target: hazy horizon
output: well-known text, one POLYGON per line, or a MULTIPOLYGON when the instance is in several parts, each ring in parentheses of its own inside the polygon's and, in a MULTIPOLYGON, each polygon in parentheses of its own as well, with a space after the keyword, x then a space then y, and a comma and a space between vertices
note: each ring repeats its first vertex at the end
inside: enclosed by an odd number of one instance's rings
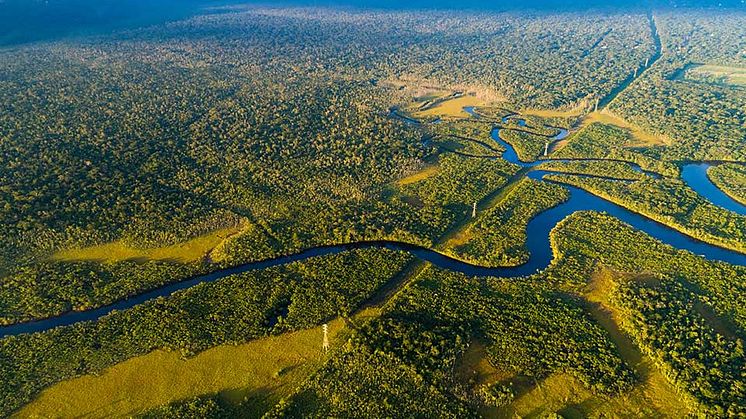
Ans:
POLYGON ((208 13, 207 9, 225 6, 246 4, 261 6, 294 7, 345 7, 366 9, 411 10, 429 10, 511 11, 520 10, 545 11, 571 11, 589 9, 613 9, 618 10, 646 8, 705 8, 746 10, 745 0, 702 1, 678 0, 649 1, 639 0, 619 2, 604 0, 569 1, 565 0, 527 0, 518 5, 507 0, 493 1, 474 0, 456 1, 452 0, 430 1, 415 0, 404 3, 390 0, 359 1, 355 0, 302 0, 268 1, 202 0, 161 0, 157 1, 137 0, 105 0, 101 1, 85 0, 55 0, 47 1, 1 0, 0 5, 0 46, 9 46, 73 36, 95 35, 182 19, 197 14, 208 13))

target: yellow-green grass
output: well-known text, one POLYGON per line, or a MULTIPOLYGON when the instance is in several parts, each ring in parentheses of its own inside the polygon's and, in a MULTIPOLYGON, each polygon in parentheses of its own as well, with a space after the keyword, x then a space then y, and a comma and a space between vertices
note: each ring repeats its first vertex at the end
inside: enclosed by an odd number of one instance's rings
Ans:
POLYGON ((611 397, 598 396, 589 391, 579 380, 565 373, 555 373, 523 392, 519 392, 517 398, 508 406, 498 409, 494 416, 506 418, 521 417, 543 417, 548 414, 557 413, 565 418, 610 417, 669 417, 673 418, 686 417, 686 412, 679 409, 662 410, 642 393, 642 388, 649 388, 647 383, 637 387, 627 394, 611 397))
POLYGON ((702 65, 691 68, 688 72, 697 73, 707 76, 719 78, 722 78, 724 83, 732 85, 746 87, 746 67, 725 66, 715 65, 702 65))
POLYGON ((670 139, 663 136, 652 134, 614 114, 605 108, 604 110, 591 113, 584 117, 580 129, 584 128, 595 122, 609 125, 613 125, 623 129, 628 130, 636 142, 628 145, 665 145, 671 143, 670 139))
MULTIPOLYGON (((128 417, 164 404, 201 395, 217 394, 229 402, 238 403, 245 401, 255 410, 258 416, 289 394, 322 363, 326 356, 321 349, 322 329, 318 327, 311 329, 261 339, 237 346, 227 345, 212 348, 188 359, 182 359, 180 353, 160 350, 122 362, 95 376, 88 375, 58 383, 43 391, 36 399, 16 413, 14 417, 85 417, 89 418, 128 417)), ((343 320, 334 320, 329 325, 329 335, 335 345, 335 338, 343 328, 343 320)))
POLYGON ((578 106, 568 110, 542 109, 525 109, 520 112, 522 114, 535 116, 545 118, 569 118, 576 117, 581 115, 585 109, 585 106, 578 106))
POLYGON ((197 261, 203 258, 213 249, 219 246, 227 239, 241 232, 241 227, 233 227, 215 231, 187 241, 169 246, 143 249, 131 247, 121 241, 117 241, 83 248, 60 250, 53 255, 51 259, 63 261, 89 261, 114 262, 128 260, 135 260, 146 261, 150 260, 167 261, 186 263, 197 261))
POLYGON ((473 344, 465 353, 456 370, 458 378, 478 385, 499 382, 512 382, 516 397, 509 405, 498 408, 482 408, 481 413, 487 417, 509 418, 520 417, 538 418, 555 412, 564 417, 687 417, 690 412, 686 404, 656 367, 651 359, 644 355, 628 336, 623 333, 619 326, 619 312, 609 304, 609 297, 620 281, 637 280, 657 280, 653 277, 624 275, 601 267, 593 276, 583 296, 588 303, 588 308, 594 320, 608 332, 611 339, 618 349, 622 357, 638 374, 641 381, 626 393, 613 396, 595 395, 577 379, 566 373, 557 372, 538 382, 532 382, 524 377, 513 377, 497 370, 487 362, 484 347, 481 343, 473 344))
POLYGON ((420 90, 414 100, 416 103, 416 107, 420 107, 431 101, 443 98, 451 94, 451 92, 444 90, 433 90, 425 88, 424 90, 420 90))
POLYGON ((584 295, 585 299, 590 303, 588 308, 594 320, 606 330, 622 356, 637 373, 642 381, 625 397, 632 406, 636 403, 642 403, 654 409, 657 413, 671 417, 686 417, 689 411, 686 403, 658 369, 650 358, 644 355, 628 336, 621 330, 619 325, 624 321, 620 311, 611 302, 610 297, 620 283, 627 281, 639 281, 654 282, 659 280, 652 275, 632 275, 619 273, 604 267, 600 267, 592 276, 584 295))
POLYGON ((470 115, 463 110, 464 107, 471 106, 481 106, 485 104, 484 100, 472 95, 465 95, 459 97, 441 102, 432 107, 422 111, 415 112, 413 116, 417 118, 432 117, 438 116, 443 117, 468 118, 470 115))
POLYGON ((492 384, 504 380, 511 378, 513 374, 499 370, 489 363, 487 356, 487 347, 485 343, 479 340, 474 340, 460 358, 455 368, 456 376, 463 382, 472 382, 476 385, 492 384))
POLYGON ((555 412, 567 418, 604 417, 668 417, 672 418, 687 417, 689 412, 684 403, 679 400, 677 395, 659 372, 648 376, 629 392, 612 397, 600 396, 592 393, 577 379, 565 373, 555 373, 535 385, 522 388, 519 384, 517 398, 508 406, 493 410, 492 416, 508 418, 517 417, 538 417, 555 412))
POLYGON ((453 250, 458 247, 466 244, 474 238, 471 228, 473 224, 471 223, 464 228, 453 233, 453 235, 447 238, 443 245, 443 250, 453 257, 457 253, 453 250))
POLYGON ((416 183, 433 176, 438 173, 439 169, 438 165, 432 165, 426 167, 422 170, 404 178, 398 180, 396 183, 397 186, 402 186, 416 183))

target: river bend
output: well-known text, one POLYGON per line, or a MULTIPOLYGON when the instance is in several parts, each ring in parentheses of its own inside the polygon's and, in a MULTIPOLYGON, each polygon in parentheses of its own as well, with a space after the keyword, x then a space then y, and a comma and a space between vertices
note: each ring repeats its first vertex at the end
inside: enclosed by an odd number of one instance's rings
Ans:
MULTIPOLYGON (((248 263, 175 282, 112 304, 91 310, 69 312, 50 318, 0 327, 0 337, 43 331, 84 321, 94 321, 116 310, 124 310, 156 298, 169 296, 177 291, 189 288, 201 283, 212 282, 231 275, 278 266, 315 257, 340 253, 356 249, 383 248, 407 252, 440 268, 463 273, 470 276, 491 276, 509 278, 526 276, 540 271, 549 266, 553 258, 550 242, 550 232, 561 220, 578 211, 588 210, 605 212, 656 239, 675 248, 689 251, 710 260, 721 261, 746 267, 746 254, 702 242, 576 187, 562 184, 571 193, 568 200, 533 217, 527 224, 527 249, 530 257, 526 263, 512 267, 483 267, 455 259, 434 250, 411 244, 393 241, 371 241, 334 245, 317 246, 297 253, 266 260, 248 263)), ((501 157, 505 160, 523 167, 535 167, 543 162, 522 162, 512 146, 499 137, 499 127, 492 130, 492 138, 506 150, 501 157)), ((683 176, 688 183, 698 178, 691 172, 706 173, 706 163, 686 166, 683 176)), ((713 203, 720 204, 724 202, 719 195, 710 188, 704 187, 697 190, 713 203)), ((527 177, 541 181, 544 175, 551 172, 535 169, 528 172, 527 177)), ((569 131, 558 128, 559 133, 548 140, 555 141, 564 139, 569 131)), ((410 123, 420 123, 392 110, 392 115, 410 123)), ((513 114, 503 119, 516 118, 519 126, 526 126, 525 121, 513 114)), ((468 113, 477 116, 472 109, 465 109, 468 113)))

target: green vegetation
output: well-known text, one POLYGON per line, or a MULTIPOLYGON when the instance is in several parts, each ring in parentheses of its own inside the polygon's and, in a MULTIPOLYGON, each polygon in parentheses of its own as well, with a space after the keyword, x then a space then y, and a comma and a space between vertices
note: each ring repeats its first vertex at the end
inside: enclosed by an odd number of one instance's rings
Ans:
POLYGON ((206 283, 175 293, 172 297, 152 300, 130 309, 113 313, 95 322, 85 322, 44 332, 3 338, 0 342, 0 414, 6 415, 20 407, 43 388, 62 380, 85 374, 97 373, 114 364, 159 348, 178 351, 187 356, 221 344, 236 344, 266 336, 314 326, 339 315, 348 315, 375 291, 403 268, 409 257, 400 253, 384 250, 371 249, 312 259, 305 262, 234 275, 212 283, 206 283))
POLYGON ((492 154, 499 155, 504 149, 492 139, 491 134, 494 127, 493 123, 472 119, 466 119, 455 121, 443 121, 439 123, 430 125, 427 128, 433 135, 436 140, 440 138, 464 142, 468 142, 475 146, 481 147, 480 153, 485 154, 492 154))
POLYGON ((738 343, 746 330, 746 288, 743 281, 746 276, 746 268, 709 262, 695 255, 675 250, 623 225, 613 218, 593 213, 583 213, 571 217, 564 221, 559 232, 555 237, 555 246, 561 250, 562 259, 551 276, 559 281, 576 278, 579 283, 585 282, 585 276, 579 273, 599 263, 622 272, 655 273, 653 280, 637 280, 621 286, 612 299, 615 304, 623 308, 622 325, 644 352, 655 360, 655 364, 676 387, 689 395, 689 408, 707 416, 726 411, 737 412, 741 405, 737 400, 743 388, 743 377, 732 372, 741 370, 744 362, 742 344, 738 343), (714 324, 727 323, 728 332, 714 332, 714 324), (675 282, 662 281, 655 278, 676 278, 675 282), (685 291, 676 281, 686 285, 685 291))
POLYGON ((691 411, 676 390, 656 367, 653 360, 644 354, 628 335, 621 330, 620 323, 624 320, 621 310, 612 303, 611 298, 620 283, 636 280, 648 280, 651 275, 643 273, 624 273, 599 265, 591 275, 588 285, 580 291, 583 306, 587 308, 594 320, 608 332, 623 359, 628 362, 640 379, 631 391, 611 399, 600 399, 581 388, 571 380, 556 380, 542 383, 542 388, 533 390, 526 396, 526 408, 533 406, 538 402, 550 407, 560 402, 556 409, 564 409, 570 412, 577 411, 584 416, 625 415, 637 417, 684 417, 690 415, 691 411), (541 391, 547 386, 554 386, 548 392, 541 391), (577 401, 568 408, 568 399, 577 401), (563 396, 568 395, 558 400, 558 396, 563 396))
POLYGON ((432 145, 443 151, 455 153, 473 157, 499 157, 502 152, 495 149, 489 144, 485 143, 485 142, 464 137, 452 137, 440 136, 429 140, 432 145))
POLYGON ((746 267, 710 262, 699 256, 672 248, 659 242, 611 217, 592 212, 581 212, 565 219, 556 230, 557 234, 553 235, 553 244, 560 257, 552 271, 547 274, 549 279, 566 287, 583 287, 597 265, 601 264, 617 271, 645 274, 654 273, 663 277, 683 279, 700 290, 699 297, 711 305, 719 316, 730 319, 742 330, 746 329, 746 267))
MULTIPOLYGON (((571 289, 581 289, 600 263, 626 272, 658 272, 684 279, 700 289, 688 301, 699 300, 723 317, 740 316, 741 329, 745 325, 746 269, 713 262, 667 247, 607 216, 586 211, 569 217, 552 234, 561 258, 547 274, 548 282, 479 280, 430 268, 386 306, 382 316, 360 324, 352 339, 333 353, 330 362, 301 387, 298 393, 276 407, 274 413, 287 415, 362 412, 381 415, 410 412, 464 417, 487 411, 492 405, 506 403, 498 411, 510 416, 514 412, 564 412, 592 416, 603 412, 619 414, 677 416, 686 414, 687 409, 655 371, 644 373, 645 382, 635 382, 632 371, 610 349, 608 338, 619 343, 620 335, 607 336, 572 299, 558 298, 542 284, 571 289), (464 379, 462 357, 476 357, 480 366, 486 356, 488 375, 483 381, 464 379), (593 371, 604 371, 594 379, 593 371), (595 357, 595 351, 609 356, 595 357)), ((650 342, 675 344, 685 337, 679 333, 669 334, 666 323, 651 328, 646 341, 635 341, 656 359, 669 353, 681 360, 682 351, 678 346, 649 352, 650 342), (665 340, 649 340, 658 333, 667 333, 665 340)), ((170 406, 158 412, 181 412, 183 418, 207 408, 229 416, 237 407, 221 404, 218 398, 202 398, 170 406)), ((630 307, 641 303, 658 311, 671 307, 673 296, 655 305, 608 288, 596 290, 616 304, 630 307)), ((741 364, 713 364, 708 373, 721 377, 720 386, 740 388, 731 372, 741 364)), ((644 321, 626 308, 617 319, 627 329, 630 321, 644 321)), ((717 354, 740 361, 737 347, 727 343, 717 354)), ((689 397, 690 408, 702 414, 718 412, 689 397)), ((631 282, 620 288, 647 287, 657 282, 631 282)), ((696 358, 700 352, 698 343, 689 345, 696 358)), ((687 384, 682 378, 665 374, 677 383, 687 384)), ((656 369, 658 364, 649 363, 640 367, 656 369)), ((653 316, 658 323, 669 316, 653 316)), ((688 316, 686 311, 675 311, 680 316, 688 316)), ((687 340, 703 337, 689 334, 687 340)), ((696 380, 701 374, 685 376, 696 380)), ((624 348, 624 354, 635 349, 624 348)))
POLYGON ((717 332, 697 308, 698 297, 677 282, 665 281, 660 284, 650 284, 634 282, 620 288, 614 297, 617 304, 625 310, 628 321, 625 325, 625 329, 649 355, 653 357, 662 368, 665 375, 683 392, 691 395, 700 412, 717 417, 735 417, 746 414, 746 407, 741 403, 746 397, 746 378, 743 374, 746 363, 743 339, 724 336, 717 332))
POLYGON ((492 157, 499 157, 504 151, 501 146, 492 139, 491 134, 494 124, 472 119, 467 120, 449 121, 443 121, 437 124, 433 124, 427 127, 428 131, 434 136, 427 141, 432 145, 443 151, 453 151, 473 156, 492 157))
POLYGON ((733 164, 723 164, 710 167, 707 172, 709 179, 718 187, 734 199, 746 205, 746 166, 733 164))
POLYGON ((644 179, 638 182, 628 183, 605 179, 564 175, 549 175, 548 179, 576 186, 671 227, 695 238, 741 251, 746 253, 746 217, 734 213, 713 205, 691 189, 681 180, 668 178, 656 179, 644 179))
MULTIPOLYGON (((450 196, 448 209, 418 206, 423 191, 392 192, 391 185, 421 170, 431 150, 420 143, 425 130, 388 117, 390 106, 410 101, 426 85, 430 101, 447 91, 462 90, 490 100, 505 98, 518 107, 575 107, 592 94, 612 90, 635 62, 650 54, 652 44, 643 15, 574 14, 569 16, 458 13, 458 19, 442 24, 442 13, 384 12, 251 8, 218 15, 202 16, 107 38, 0 51, 1 101, 8 104, 0 113, 0 234, 0 275, 3 281, 0 316, 5 323, 49 316, 66 310, 95 307, 155 286, 213 269, 195 256, 210 246, 197 247, 187 255, 167 253, 145 263, 117 262, 121 258, 149 259, 164 249, 240 227, 242 232, 219 246, 219 260, 225 265, 272 257, 314 245, 386 238, 431 245, 471 203, 500 185, 495 180, 457 202, 450 196), (54 254, 66 259, 97 259, 116 242, 107 264, 49 262, 54 254), (174 267, 160 259, 188 261, 187 266, 174 267), (494 57, 487 66, 481 57, 494 57)), ((453 196, 473 187, 465 172, 460 185, 448 180, 453 196)))
POLYGON ((686 12, 657 12, 655 18, 663 47, 663 54, 660 60, 625 90, 610 105, 610 109, 616 114, 651 133, 664 135, 674 141, 670 146, 655 149, 656 155, 668 160, 746 160, 746 91, 734 86, 694 82, 681 77, 682 73, 688 73, 692 63, 705 63, 735 67, 746 67, 746 58, 742 52, 745 46, 743 37, 744 17, 742 13, 731 14, 726 12, 709 13, 695 10, 686 12))
POLYGON ((746 87, 746 68, 738 67, 715 65, 697 65, 686 69, 684 76, 687 79, 701 82, 746 87))
POLYGON ((469 226, 467 230, 448 244, 450 252, 461 259, 488 266, 505 266, 518 265, 527 261, 529 256, 525 248, 526 236, 526 227, 530 219, 541 212, 566 200, 570 196, 562 186, 524 178, 505 196, 495 205, 478 215, 478 219, 469 226))
POLYGON ((606 125, 610 125, 628 131, 631 136, 630 142, 627 146, 647 147, 659 145, 666 145, 672 142, 668 138, 660 134, 655 135, 643 130, 639 127, 626 121, 605 108, 600 111, 595 111, 588 114, 578 121, 583 128, 593 123, 597 123, 606 125))
MULTIPOLYGON (((597 263, 607 264, 618 270, 632 272, 653 272, 683 278, 698 289, 696 297, 721 316, 732 319, 742 328, 746 323, 746 269, 707 261, 661 244, 607 216, 586 212, 566 219, 552 236, 560 257, 543 280, 536 282, 523 280, 511 281, 472 279, 432 268, 421 273, 416 281, 404 289, 385 307, 382 317, 358 322, 352 340, 332 353, 331 360, 294 395, 274 408, 277 413, 296 414, 357 412, 386 413, 430 409, 443 415, 472 415, 495 404, 486 394, 507 394, 508 409, 522 409, 539 399, 527 399, 536 381, 543 382, 544 394, 562 394, 570 386, 588 397, 613 397, 615 407, 626 393, 640 393, 628 367, 619 358, 604 331, 573 300, 558 296, 552 287, 572 289, 583 287, 597 263), (453 368, 474 341, 486 342, 484 355, 499 373, 491 381, 479 383, 455 379, 453 368), (558 381, 557 374, 569 374, 570 379, 558 381), (433 403, 419 404, 416 400, 428 400, 433 403), (516 397, 514 401, 509 401, 511 391, 516 397), (573 379, 583 384, 575 386, 573 379)), ((227 403, 222 397, 209 395, 161 408, 151 414, 188 417, 201 412, 234 416, 251 407, 251 402, 227 403)), ((676 335, 668 338, 674 343, 680 338, 676 335)), ((555 406, 568 406, 557 399, 555 406)), ((714 369, 731 367, 720 365, 714 369)))
MULTIPOLYGON (((172 402, 209 394, 217 394, 216 400, 228 406, 241 404, 249 411, 242 411, 243 415, 257 416, 268 410, 283 397, 288 395, 310 374, 322 364, 324 357, 319 345, 322 335, 321 327, 262 338, 240 345, 221 345, 186 359, 178 352, 157 351, 122 362, 96 375, 87 375, 56 384, 42 392, 37 399, 16 413, 18 417, 41 417, 120 416, 133 415, 172 402)), ((329 324, 329 336, 333 341, 342 328, 342 320, 335 320, 329 324)))
POLYGON ((222 245, 227 239, 241 232, 240 226, 216 231, 194 238, 185 242, 163 247, 153 248, 132 248, 121 242, 115 242, 78 249, 67 249, 56 252, 51 259, 67 262, 82 261, 116 262, 129 260, 142 261, 175 261, 183 263, 195 262, 210 256, 211 251, 222 245))
POLYGON ((504 185, 508 177, 517 171, 516 167, 502 160, 476 159, 449 154, 440 157, 440 169, 438 173, 417 183, 405 185, 401 190, 403 194, 415 196, 425 204, 425 208, 431 211, 440 211, 435 216, 442 220, 466 214, 471 208, 473 202, 478 202, 487 197, 490 193, 504 185))
POLYGON ((552 138, 560 132, 558 127, 569 128, 571 124, 569 119, 558 117, 541 117, 533 115, 520 115, 503 122, 501 120, 499 124, 502 128, 499 133, 501 139, 513 146, 520 160, 526 162, 535 161, 544 155, 546 145, 553 142, 552 138), (524 126, 518 124, 518 119, 522 119, 526 122, 524 126))
MULTIPOLYGON (((360 202, 379 202, 381 185, 417 167, 417 156, 423 155, 409 128, 388 119, 383 112, 363 115, 344 106, 324 120, 317 116, 340 99, 350 104, 368 97, 363 91, 372 87, 305 80, 282 97, 272 88, 273 96, 261 99, 244 86, 223 102, 213 101, 214 106, 189 125, 171 124, 183 130, 172 135, 176 140, 163 140, 163 132, 134 132, 110 128, 115 134, 103 136, 76 136, 52 149, 45 145, 46 134, 9 135, 3 143, 3 165, 4 211, 2 227, 5 282, 4 292, 16 294, 8 299, 11 305, 29 291, 44 304, 75 306, 71 299, 56 299, 44 289, 58 286, 58 279, 40 274, 51 251, 119 240, 125 245, 136 248, 160 248, 227 227, 246 223, 254 225, 240 243, 252 242, 251 247, 242 247, 241 260, 265 258, 292 250, 293 234, 318 237, 317 241, 338 241, 353 229, 345 225, 345 234, 334 234, 338 220, 348 220, 349 225, 362 222, 354 207, 360 202), (271 122, 273 115, 295 114, 296 122, 308 132, 282 132, 271 122), (22 274, 42 279, 43 283, 13 285, 22 274), (293 229, 288 220, 306 220, 314 226, 299 226, 293 229), (329 219, 318 219, 319 213, 330 213, 329 219), (132 143, 132 137, 153 139, 132 143), (325 210, 335 207, 342 215, 325 210), (103 150, 119 157, 101 155, 103 150), (294 144, 301 139, 316 139, 294 144)), ((118 291, 115 284, 102 284, 110 289, 94 293, 105 297, 95 305, 150 287, 153 282, 179 279, 181 274, 140 283, 130 280, 126 291, 118 291)), ((146 276, 139 263, 86 266, 91 272, 128 269, 132 278, 146 276)), ((82 91, 106 80, 129 80, 100 72, 70 86, 82 91)), ((154 102, 176 118, 181 107, 197 112, 192 103, 209 94, 198 91, 180 106, 154 102)), ((178 93, 168 92, 169 70, 154 72, 162 93, 157 98, 179 98, 178 93)), ((138 104, 119 103, 125 99, 142 100, 150 97, 141 95, 112 100, 111 105, 138 109, 138 104)), ((95 90, 74 95, 81 101, 95 101, 98 94, 95 90)), ((102 116, 79 118, 94 125, 98 120, 113 124, 118 120, 102 116)), ((189 83, 184 80, 172 89, 187 95, 189 83)), ((192 272, 203 268, 194 265, 167 269, 192 272)), ((145 118, 137 122, 155 131, 159 126, 145 118)), ((143 69, 131 77, 136 79, 153 77, 143 69)), ((78 102, 75 109, 101 109, 96 106, 78 102)), ((44 113, 29 110, 18 114, 30 118, 44 113)), ((233 241, 224 251, 234 260, 233 241)), ((148 57, 133 58, 133 67, 148 57)), ((88 287, 83 286, 73 292, 84 293, 88 287)), ((98 132, 99 128, 88 127, 88 132, 98 132)), ((33 309, 35 315, 47 310, 33 309)), ((65 266, 54 270, 76 269, 65 266)), ((235 83, 253 83, 237 79, 235 83)))
POLYGON ((556 135, 558 131, 557 127, 570 128, 572 121, 571 119, 559 117, 541 117, 536 115, 528 114, 524 115, 520 113, 520 117, 508 119, 506 125, 511 126, 515 124, 518 118, 526 120, 526 126, 522 128, 540 135, 550 137, 556 135))
POLYGON ((488 342, 489 362, 513 377, 536 380, 560 370, 577 378, 594 391, 604 394, 614 394, 629 388, 634 379, 629 367, 619 358, 603 330, 593 323, 582 309, 526 283, 515 286, 501 281, 488 283, 430 268, 392 301, 381 316, 360 326, 352 339, 295 395, 277 408, 278 415, 292 416, 360 414, 374 416, 394 415, 404 406, 414 414, 438 413, 450 417, 475 416, 480 406, 510 402, 511 380, 488 388, 453 381, 453 367, 473 339, 488 342))
POLYGON ((154 288, 181 278, 186 278, 204 272, 204 267, 197 264, 187 264, 153 261, 141 263, 134 261, 125 261, 114 263, 45 261, 32 266, 20 268, 3 278, 3 285, 0 289, 0 305, 2 312, 0 323, 7 324, 47 317, 73 310, 83 310, 102 306, 146 289, 154 288))
POLYGON ((490 121, 494 123, 502 123, 502 119, 507 116, 515 113, 506 107, 492 106, 480 106, 475 108, 475 110, 482 118, 490 121))
MULTIPOLYGON (((310 200, 295 203, 291 218, 294 222, 279 218, 275 223, 266 218, 259 224, 250 224, 220 248, 220 255, 213 260, 221 260, 223 265, 270 257, 324 243, 336 243, 379 238, 391 238, 429 245, 455 221, 464 216, 474 201, 479 201, 501 186, 516 169, 504 162, 493 160, 476 160, 448 154, 439 157, 439 172, 418 182, 400 186, 401 192, 380 191, 377 196, 390 196, 373 201, 341 201, 332 207, 330 203, 323 206, 326 210, 312 217, 303 215, 319 209, 319 201, 310 200)), ((53 315, 73 309, 84 309, 99 306, 146 289, 212 269, 212 265, 202 263, 180 264, 152 261, 141 263, 130 261, 107 263, 45 261, 13 270, 5 279, 5 284, 0 290, 0 306, 5 307, 3 321, 7 323, 53 315)), ((284 216, 281 211, 273 213, 275 217, 284 216)), ((157 253, 160 249, 153 249, 150 253, 157 253)))
POLYGON ((446 136, 466 137, 482 141, 500 150, 500 145, 495 143, 491 136, 494 125, 493 123, 474 119, 467 119, 469 120, 446 121, 428 126, 427 129, 436 134, 446 136))
POLYGON ((546 143, 550 142, 549 137, 527 131, 510 129, 512 130, 501 130, 499 134, 501 138, 515 148, 517 154, 520 160, 529 162, 537 160, 544 152, 546 143))
POLYGON ((627 161, 635 163, 644 169, 672 177, 678 176, 679 172, 678 167, 671 163, 659 160, 646 154, 650 150, 642 149, 631 149, 626 147, 632 140, 632 136, 627 130, 611 125, 596 123, 591 123, 568 138, 566 145, 551 154, 549 159, 581 159, 585 158, 596 159, 607 159, 627 161))
POLYGON ((439 169, 437 165, 431 165, 426 167, 422 170, 404 178, 398 180, 395 184, 399 187, 410 184, 418 182, 436 174, 439 169))
POLYGON ((630 164, 620 161, 610 161, 584 160, 557 162, 549 160, 541 164, 538 168, 542 170, 572 174, 578 174, 625 180, 639 180, 645 177, 645 174, 635 171, 630 164))
MULTIPOLYGON (((737 77, 746 66, 743 13, 657 11, 652 23, 642 11, 548 13, 409 11, 242 6, 115 35, 0 50, 0 243, 0 324, 9 324, 98 307, 196 275, 323 245, 375 240, 394 240, 422 245, 480 265, 517 265, 528 260, 526 226, 534 216, 567 200, 569 183, 704 241, 746 252, 746 218, 712 205, 679 180, 679 164, 706 159, 746 162, 746 97, 737 77), (504 149, 489 136, 495 126, 524 161, 537 161, 560 126, 573 132, 536 169, 556 172, 545 182, 525 178, 533 166, 521 168, 499 158, 504 149), (658 56, 656 26, 662 41, 661 57, 649 67, 642 63, 658 56), (659 179, 634 171, 632 163, 663 176, 659 179), (476 106, 481 118, 467 118, 464 105, 476 106)), ((234 275, 186 289, 91 321, 0 339, 0 416, 141 415, 148 417, 347 416, 497 417, 532 416, 744 416, 744 337, 746 333, 746 268, 712 261, 669 247, 603 214, 582 211, 562 220, 549 234, 556 257, 546 270, 521 278, 475 278, 438 269, 403 253, 382 249, 356 250, 234 275), (331 352, 321 354, 319 325, 331 321, 331 352)), ((746 203, 746 171, 738 164, 721 164, 708 172, 714 184, 746 203)))

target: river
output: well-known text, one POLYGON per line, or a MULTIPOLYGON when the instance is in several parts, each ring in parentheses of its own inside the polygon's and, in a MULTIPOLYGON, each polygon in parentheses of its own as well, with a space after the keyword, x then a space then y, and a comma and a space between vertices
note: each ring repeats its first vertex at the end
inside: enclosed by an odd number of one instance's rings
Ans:
MULTIPOLYGON (((0 337, 48 330, 60 326, 71 325, 79 322, 96 320, 116 310, 124 310, 153 299, 168 296, 177 291, 189 288, 201 283, 210 282, 232 275, 253 270, 259 270, 321 256, 335 254, 355 249, 380 248, 405 251, 440 268, 463 273, 472 276, 491 276, 507 278, 527 276, 545 269, 552 261, 553 255, 550 243, 550 232, 561 220, 578 211, 589 210, 605 212, 656 239, 675 248, 689 251, 710 260, 746 266, 746 254, 716 246, 697 240, 675 230, 573 186, 562 184, 571 193, 568 200, 535 216, 527 225, 527 248, 529 255, 528 261, 522 265, 511 267, 484 267, 457 260, 434 250, 411 244, 392 241, 372 241, 335 245, 318 246, 293 254, 219 270, 173 283, 103 307, 84 311, 71 311, 55 317, 0 327, 0 337)), ((687 182, 694 182, 701 186, 698 191, 707 199, 714 203, 722 202, 722 191, 708 187, 702 183, 702 172, 706 180, 706 163, 685 166, 683 176, 687 182)), ((492 130, 492 138, 506 150, 500 158, 523 167, 535 167, 543 161, 524 162, 519 159, 515 149, 499 137, 499 128, 492 130)), ((535 169, 528 172, 527 177, 543 181, 543 176, 551 172, 535 169)), ((558 128, 558 134, 547 139, 555 142, 568 136, 567 130, 558 128)), ((393 110, 391 115, 410 123, 420 123, 393 110)), ((516 118, 518 126, 525 127, 527 123, 515 115, 509 115, 502 120, 516 118)), ((469 113, 476 116, 472 109, 464 109, 469 113)))

